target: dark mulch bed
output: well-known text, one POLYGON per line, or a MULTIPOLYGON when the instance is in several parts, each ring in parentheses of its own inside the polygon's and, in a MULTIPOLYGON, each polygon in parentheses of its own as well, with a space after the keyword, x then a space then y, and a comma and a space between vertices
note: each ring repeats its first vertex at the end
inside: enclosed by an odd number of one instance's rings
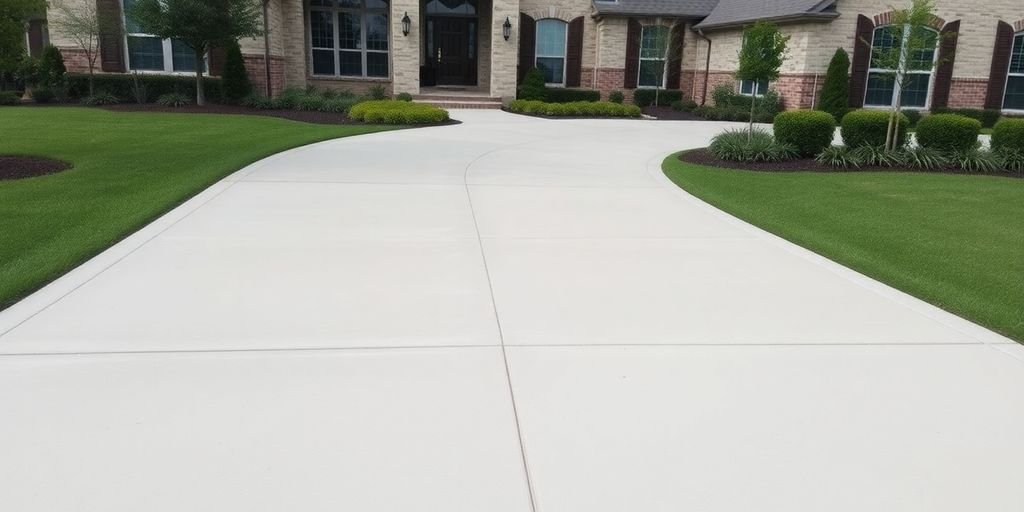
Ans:
POLYGON ((678 111, 670 107, 662 106, 649 106, 642 109, 643 114, 656 118, 658 120, 679 120, 690 121, 692 120, 703 121, 704 119, 692 113, 688 112, 678 111))
POLYGON ((553 120, 579 120, 583 119, 598 120, 637 120, 643 118, 637 117, 600 116, 553 116, 541 114, 521 112, 516 112, 504 107, 500 110, 511 114, 530 117, 553 120))
POLYGON ((20 156, 8 156, 0 155, 0 181, 26 178, 57 173, 71 168, 70 164, 66 162, 58 160, 38 157, 20 156))
POLYGON ((945 174, 980 175, 1019 178, 1024 178, 1024 174, 1005 172, 972 172, 952 167, 929 170, 899 169, 887 167, 867 166, 843 169, 824 165, 811 158, 800 159, 783 162, 768 162, 750 163, 721 160, 709 152, 706 148, 702 148, 684 152, 678 156, 680 160, 689 163, 712 167, 767 172, 809 172, 832 173, 867 172, 887 172, 945 174))
POLYGON ((192 113, 215 114, 257 115, 282 118, 297 121, 316 124, 363 124, 363 123, 349 119, 346 114, 310 111, 284 110, 259 110, 238 106, 214 104, 208 104, 203 106, 191 105, 180 107, 167 107, 151 104, 120 104, 102 107, 107 110, 123 112, 192 113))

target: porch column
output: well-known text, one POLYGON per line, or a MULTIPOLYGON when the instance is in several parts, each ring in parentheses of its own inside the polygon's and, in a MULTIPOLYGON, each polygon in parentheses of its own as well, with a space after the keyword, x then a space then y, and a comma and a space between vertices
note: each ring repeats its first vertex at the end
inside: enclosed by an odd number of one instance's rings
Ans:
POLYGON ((492 6, 492 15, 490 21, 491 58, 490 73, 490 96, 499 97, 506 103, 514 99, 517 91, 517 71, 518 55, 519 15, 520 9, 519 0, 494 0, 492 6), (507 18, 511 21, 512 27, 510 38, 507 42, 503 36, 503 26, 507 18))
POLYGON ((403 92, 415 95, 420 94, 420 53, 421 31, 420 0, 392 0, 391 20, 392 46, 391 51, 392 59, 393 93, 398 94, 403 92), (412 22, 409 34, 405 36, 402 31, 402 19, 407 13, 412 22))

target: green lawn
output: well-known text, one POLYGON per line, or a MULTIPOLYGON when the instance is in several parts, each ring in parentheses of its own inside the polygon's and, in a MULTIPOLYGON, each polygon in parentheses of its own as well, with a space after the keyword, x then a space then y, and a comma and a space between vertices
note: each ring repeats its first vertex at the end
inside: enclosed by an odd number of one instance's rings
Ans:
POLYGON ((695 196, 735 216, 869 276, 1017 340, 1024 341, 1024 179, 937 174, 860 172, 842 173, 771 173, 709 168, 680 162, 675 154, 664 161, 663 168, 670 179, 695 196))
POLYGON ((0 153, 46 156, 72 162, 75 168, 59 174, 13 181, 0 181, 0 310, 71 269, 231 173, 259 159, 287 149, 322 140, 384 130, 385 127, 315 125, 259 116, 135 113, 118 113, 97 109, 0 107, 0 153))

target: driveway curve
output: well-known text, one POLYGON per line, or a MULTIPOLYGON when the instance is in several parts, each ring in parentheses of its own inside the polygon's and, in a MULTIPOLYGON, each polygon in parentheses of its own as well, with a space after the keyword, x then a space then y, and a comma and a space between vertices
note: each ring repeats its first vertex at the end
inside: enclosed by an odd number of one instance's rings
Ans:
POLYGON ((1004 338, 850 271, 717 211, 674 187, 659 170, 662 159, 675 150, 706 145, 723 123, 538 119, 488 111, 456 112, 460 125, 382 133, 321 143, 282 153, 242 170, 0 315, 0 501, 13 510, 478 511, 908 511, 1021 510, 1024 503, 1017 471, 1024 449, 1024 349, 1004 338))

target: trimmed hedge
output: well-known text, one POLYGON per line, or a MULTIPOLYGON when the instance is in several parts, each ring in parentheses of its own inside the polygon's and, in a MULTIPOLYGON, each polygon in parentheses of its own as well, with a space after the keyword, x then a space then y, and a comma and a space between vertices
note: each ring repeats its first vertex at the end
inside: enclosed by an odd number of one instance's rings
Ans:
POLYGON ((791 110, 779 114, 775 117, 773 125, 775 138, 779 143, 793 146, 802 156, 816 156, 832 144, 837 123, 834 117, 828 112, 813 110, 791 110))
POLYGON ((1020 152, 1024 153, 1024 119, 1004 119, 994 125, 991 143, 992 150, 1006 150, 1020 152))
POLYGON ((532 100, 515 100, 509 104, 508 110, 515 113, 542 115, 561 117, 641 117, 640 107, 632 105, 625 105, 606 101, 590 102, 550 103, 532 100))
POLYGON ((525 75, 522 86, 518 91, 518 99, 527 100, 543 101, 546 96, 546 91, 545 80, 542 72, 536 68, 531 68, 525 75))
POLYGON ((448 120, 449 116, 446 110, 431 105, 395 100, 373 100, 359 103, 351 107, 348 114, 350 119, 375 124, 427 124, 440 123, 448 120))
POLYGON ((0 106, 10 106, 15 105, 20 103, 20 96, 16 93, 8 91, 0 91, 0 106))
MULTIPOLYGON (((849 112, 843 118, 841 124, 841 134, 845 145, 851 148, 865 146, 884 146, 886 141, 890 112, 886 110, 874 110, 862 109, 849 112)), ((907 141, 906 135, 909 124, 908 118, 901 114, 897 128, 897 147, 902 147, 907 141)))
POLYGON ((600 101, 601 97, 600 92, 596 90, 588 89, 554 88, 546 88, 544 101, 550 103, 565 103, 585 101, 591 102, 600 101))
POLYGON ((992 128, 999 120, 1002 114, 1000 110, 964 109, 939 108, 932 111, 935 114, 955 114, 975 119, 981 122, 983 128, 992 128))
MULTIPOLYGON (((179 76, 141 74, 136 77, 145 88, 148 102, 166 94, 177 93, 195 97, 195 75, 179 76)), ((94 80, 96 93, 104 92, 114 96, 123 101, 134 99, 132 75, 126 74, 96 74, 94 80)), ((83 98, 88 96, 88 75, 82 74, 68 74, 67 78, 68 86, 68 95, 73 98, 83 98)), ((222 98, 221 79, 205 77, 204 82, 207 99, 218 100, 222 98)))
MULTIPOLYGON (((633 96, 633 103, 640 107, 646 107, 655 104, 656 89, 635 89, 633 96)), ((658 106, 670 106, 673 102, 682 100, 682 91, 676 90, 658 89, 657 94, 658 106)))
POLYGON ((923 147, 945 150, 968 150, 976 147, 982 126, 981 122, 975 119, 955 114, 933 114, 919 121, 916 130, 917 143, 923 147))

